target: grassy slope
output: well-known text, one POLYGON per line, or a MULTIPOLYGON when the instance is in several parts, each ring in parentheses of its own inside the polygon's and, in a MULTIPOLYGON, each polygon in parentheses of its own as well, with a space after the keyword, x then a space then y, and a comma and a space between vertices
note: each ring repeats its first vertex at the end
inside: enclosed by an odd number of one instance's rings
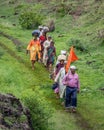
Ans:
MULTIPOLYGON (((104 28, 103 20, 102 15, 103 17, 103 12, 102 8, 104 7, 104 3, 93 3, 93 1, 87 1, 86 6, 86 13, 79 17, 79 19, 75 20, 72 21, 72 17, 68 15, 65 16, 56 20, 56 32, 52 34, 56 42, 57 52, 59 53, 60 49, 67 48, 66 44, 63 44, 67 42, 72 38, 79 39, 85 44, 89 47, 91 55, 90 57, 87 53, 82 53, 78 51, 76 51, 76 52, 81 59, 75 63, 79 69, 78 68, 79 77, 80 75, 81 87, 82 93, 79 95, 78 110, 82 117, 86 119, 91 125, 95 130, 99 129, 102 130, 104 129, 103 118, 103 110, 104 106, 103 101, 104 101, 103 96, 103 92, 100 91, 99 88, 104 86, 104 80, 103 82, 104 72, 104 56, 103 49, 104 51, 104 46, 99 46, 101 43, 102 39, 98 38, 98 30, 104 28), (89 65, 86 64, 87 61, 92 61, 93 59, 97 61, 89 65), (64 34, 64 37, 58 37, 59 34, 64 34), (99 6, 99 8, 95 10, 96 7, 99 6), (66 24, 64 24, 64 21, 66 21, 66 24), (70 21, 70 25, 69 23, 68 21, 70 21), (96 13, 94 12, 97 11, 96 13)), ((0 67, 1 74, 2 72, 4 76, 1 78, 3 89, 1 86, 1 91, 6 92, 12 92, 17 95, 16 96, 20 97, 20 93, 18 93, 20 89, 23 91, 24 87, 34 86, 34 84, 30 77, 30 80, 26 82, 21 82, 28 79, 28 76, 26 76, 26 71, 30 76, 33 75, 32 71, 30 75, 30 69, 28 70, 27 68, 23 67, 22 72, 24 69, 24 76, 20 77, 19 80, 19 84, 21 84, 17 86, 17 82, 15 78, 12 78, 15 76, 11 76, 10 77, 11 73, 16 76, 14 77, 19 77, 21 73, 21 72, 17 66, 24 66, 18 63, 17 64, 15 68, 15 63, 12 67, 15 69, 6 69, 12 64, 14 60, 9 57, 11 59, 11 63, 9 59, 8 65, 7 62, 7 54, 4 55, 6 55, 0 66, 3 68, 0 67), (6 77, 7 83, 9 82, 11 84, 9 90, 7 86, 9 85, 4 83, 6 77), (13 73, 15 72, 12 70, 14 70, 18 73, 13 73), (16 88, 12 87, 11 86, 15 86, 16 85, 16 88), (2 65, 6 63, 6 66, 2 65), (7 70, 9 71, 5 71, 5 69, 7 70), (20 86, 20 88, 17 87, 20 86)), ((26 47, 28 40, 32 37, 30 36, 31 32, 32 31, 24 31, 20 29, 22 28, 13 27, 11 23, 10 19, 2 19, 0 20, 2 23, 1 30, 19 39, 24 42, 24 43, 26 47), (5 25, 4 27, 4 23, 5 21, 5 25)), ((73 125, 73 122, 75 122, 73 115, 70 115, 69 121, 71 118, 72 122, 70 124, 64 123, 66 124, 62 126, 58 125, 65 120, 66 116, 67 115, 61 114, 61 111, 57 111, 53 117, 53 121, 59 119, 55 125, 55 126, 54 130, 58 128, 67 130, 70 126, 72 130, 76 130, 76 126, 73 125)), ((36 76, 36 77, 34 78, 36 85, 39 84, 43 84, 39 82, 43 81, 42 77, 46 77, 44 80, 45 82, 44 84, 49 83, 51 82, 47 79, 48 75, 47 73, 47 77, 45 70, 41 65, 37 64, 37 68, 38 68, 37 72, 34 72, 36 76), (42 76, 40 81, 37 77, 37 76, 40 77, 41 76, 37 73, 41 66, 41 71, 45 73, 42 73, 42 76)), ((2 37, 1 36, 1 42, 2 40, 4 44, 11 42, 6 39, 7 38, 2 37)), ((14 49, 15 51, 15 47, 11 43, 7 45, 13 50, 14 49)), ((2 9, 2 13, 9 15, 7 12, 2 9)), ((24 53, 17 53, 22 57, 24 57, 24 53)), ((25 60, 28 61, 27 57, 25 55, 25 60)), ((49 88, 47 92, 50 92, 49 88)), ((9 6, 7 9, 9 10, 9 6)), ((57 100, 56 103, 57 105, 57 100)), ((79 127, 78 130, 80 129, 79 127)))
MULTIPOLYGON (((11 93, 13 94, 22 100, 23 97, 25 92, 30 90, 31 89, 35 92, 36 87, 41 85, 42 88, 43 85, 47 85, 47 87, 45 87, 45 90, 41 88, 41 92, 42 91, 44 91, 45 95, 46 101, 48 100, 55 103, 52 105, 54 112, 52 117, 53 118, 49 120, 50 123, 54 123, 54 129, 52 125, 50 129, 55 130, 59 129, 61 128, 62 130, 67 129, 70 127, 72 127, 72 130, 76 130, 78 128, 76 124, 75 126, 75 120, 73 117, 73 116, 68 117, 66 113, 62 113, 62 110, 57 110, 58 108, 60 109, 60 104, 56 105, 58 101, 57 102, 54 96, 50 90, 50 83, 52 84, 50 80, 48 79, 48 75, 45 71, 44 68, 38 65, 35 66, 40 68, 38 69, 41 69, 41 71, 37 70, 37 71, 32 72, 30 68, 26 67, 25 65, 18 62, 18 60, 9 55, 7 52, 0 47, 0 50, 2 50, 2 54, 3 54, 1 58, 0 59, 0 72, 2 75, 0 79, 1 87, 0 86, 0 91, 4 93, 11 93), (70 123, 67 122, 61 125, 60 126, 61 121, 62 123, 64 118, 64 121, 66 118, 67 116, 67 120, 71 120, 70 123), (42 73, 43 70, 46 73, 42 73), (41 73, 41 74, 38 73, 42 72, 41 73), (42 78, 41 76, 42 74, 42 78), (38 76, 40 77, 37 77, 38 76)), ((41 101, 43 97, 40 97, 41 101)), ((9 46, 10 45, 8 41, 9 46)), ((1 39, 0 41, 1 43, 1 39)), ((80 128, 78 129, 80 130, 80 128)))

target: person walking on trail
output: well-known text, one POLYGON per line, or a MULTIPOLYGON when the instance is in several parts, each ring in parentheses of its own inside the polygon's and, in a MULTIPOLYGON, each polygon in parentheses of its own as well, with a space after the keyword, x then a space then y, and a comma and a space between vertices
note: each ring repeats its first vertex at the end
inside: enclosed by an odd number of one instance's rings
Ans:
POLYGON ((37 59, 37 57, 39 61, 41 59, 40 50, 41 52, 41 47, 40 42, 37 37, 38 37, 38 34, 34 32, 35 33, 32 33, 33 38, 34 37, 29 43, 27 47, 27 55, 30 51, 30 59, 32 64, 32 68, 34 71, 34 66, 35 62, 37 59))
POLYGON ((66 87, 67 86, 63 85, 62 81, 65 75, 65 67, 66 61, 64 61, 64 63, 63 67, 61 67, 59 71, 54 80, 54 82, 58 84, 59 93, 59 97, 62 99, 63 99, 65 95, 65 91, 66 87))
POLYGON ((47 63, 47 58, 48 60, 47 51, 48 46, 49 47, 52 40, 52 37, 50 36, 48 36, 47 39, 43 44, 44 49, 43 54, 43 63, 46 67, 47 63))
POLYGON ((41 48, 41 62, 43 58, 43 53, 44 49, 43 44, 47 39, 47 33, 44 31, 43 31, 41 36, 39 37, 41 48))
POLYGON ((65 50, 61 50, 60 55, 58 55, 56 63, 56 66, 60 61, 61 57, 64 57, 65 61, 67 58, 67 52, 65 50))
POLYGON ((70 68, 70 72, 67 73, 63 79, 63 85, 66 85, 66 89, 65 102, 65 107, 67 112, 69 109, 70 108, 72 108, 72 112, 76 112, 77 102, 77 92, 81 91, 80 90, 80 84, 78 74, 76 72, 76 67, 75 66, 71 66, 70 68))
POLYGON ((67 57, 66 57, 66 51, 65 50, 61 50, 61 52, 60 55, 59 54, 56 61, 56 64, 55 63, 54 72, 53 72, 53 78, 55 78, 57 74, 61 68, 61 67, 63 67, 64 65, 63 63, 64 63, 64 61, 66 61, 66 59, 67 57), (64 61, 61 61, 63 59, 64 61), (60 61, 61 61, 61 62, 60 61))
POLYGON ((50 73, 52 73, 53 69, 52 71, 52 67, 54 63, 56 55, 56 49, 54 45, 54 43, 55 42, 51 41, 50 45, 47 49, 47 57, 48 55, 47 63, 47 67, 50 73))
POLYGON ((66 59, 63 55, 62 55, 60 59, 59 58, 59 63, 55 66, 54 75, 55 77, 63 66, 64 68, 64 63, 66 59))

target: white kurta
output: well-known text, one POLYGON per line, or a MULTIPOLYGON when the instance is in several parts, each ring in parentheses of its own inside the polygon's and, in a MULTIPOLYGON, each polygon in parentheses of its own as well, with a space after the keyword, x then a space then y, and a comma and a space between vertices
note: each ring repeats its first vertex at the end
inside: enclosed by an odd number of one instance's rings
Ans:
POLYGON ((48 58, 47 53, 47 49, 50 45, 50 42, 52 41, 46 40, 43 44, 44 49, 43 56, 43 61, 44 65, 47 65, 47 60, 48 58))
POLYGON ((62 81, 65 75, 65 68, 63 68, 65 67, 61 68, 58 74, 56 75, 55 82, 58 82, 59 84, 59 92, 60 98, 63 98, 65 91, 66 87, 67 86, 63 85, 62 81))

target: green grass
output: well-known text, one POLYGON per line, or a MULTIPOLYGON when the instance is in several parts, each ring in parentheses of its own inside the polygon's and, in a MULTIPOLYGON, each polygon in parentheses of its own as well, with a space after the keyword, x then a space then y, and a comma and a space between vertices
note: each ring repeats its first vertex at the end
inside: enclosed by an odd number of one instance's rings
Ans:
MULTIPOLYGON (((100 2, 96 3, 92 0, 88 0, 83 2, 81 6, 85 5, 81 16, 79 16, 77 20, 74 20, 72 16, 68 14, 62 17, 56 14, 48 14, 48 18, 52 17, 55 21, 56 29, 54 33, 50 33, 55 41, 55 45, 57 50, 57 55, 59 54, 61 49, 69 50, 71 38, 76 40, 79 39, 82 44, 87 47, 91 55, 85 52, 81 52, 77 49, 75 50, 80 60, 76 61, 74 64, 77 66, 81 84, 81 92, 78 96, 78 113, 80 113, 81 117, 85 120, 92 126, 94 130, 104 130, 103 118, 104 112, 103 110, 104 106, 104 92, 98 89, 104 87, 104 58, 104 38, 98 38, 98 31, 103 29, 104 27, 103 12, 104 2, 100 3, 100 2), (91 61, 91 64, 86 64, 91 61), (92 63, 93 59, 95 62, 92 63), (62 37, 58 36, 62 35, 62 37)), ((5 19, 1 18, 0 21, 1 22, 0 29, 1 31, 18 39, 22 42, 24 49, 19 53, 12 41, 7 39, 0 35, 0 41, 18 56, 19 56, 23 59, 24 63, 19 62, 19 58, 18 60, 10 56, 8 52, 0 47, 0 75, 1 73, 0 81, 1 85, 0 92, 7 93, 12 93, 23 101, 22 99, 22 95, 24 91, 28 91, 28 89, 32 89, 35 93, 35 87, 40 85, 41 89, 42 94, 43 92, 43 97, 45 97, 47 102, 51 102, 52 108, 54 108, 53 116, 50 118, 49 122, 52 123, 51 130, 67 130, 71 127, 71 130, 79 130, 84 129, 82 126, 82 129, 78 123, 77 124, 78 120, 76 116, 72 114, 67 114, 63 111, 63 107, 60 105, 60 101, 55 99, 55 95, 53 93, 50 89, 52 82, 48 77, 48 73, 44 67, 40 64, 36 62, 36 70, 33 72, 31 69, 31 64, 29 60, 29 56, 25 56, 25 49, 29 41, 32 37, 31 34, 32 30, 24 30, 18 25, 18 21, 16 18, 14 22, 13 9, 9 10, 15 5, 7 6, 7 11, 3 8, 6 2, 1 1, 0 7, 1 11, 0 14, 8 16, 9 15, 13 15, 5 19), (17 25, 15 28, 12 24, 17 23, 17 25)), ((74 5, 73 9, 77 5, 77 1, 68 1, 74 5)))
MULTIPOLYGON (((4 55, 1 57, 0 62, 0 74, 1 72, 2 76, 0 79, 1 84, 0 91, 0 92, 5 93, 10 93, 14 94, 17 98, 19 98, 24 102, 22 99, 24 97, 24 93, 29 92, 31 92, 28 90, 31 90, 35 92, 36 88, 40 86, 40 87, 41 93, 43 90, 43 97, 40 97, 42 101, 42 98, 46 98, 46 103, 47 101, 49 102, 51 101, 51 104, 53 109, 55 109, 56 106, 57 108, 57 102, 59 102, 60 101, 56 101, 55 97, 50 89, 52 83, 48 78, 48 74, 44 71, 46 73, 40 73, 42 74, 42 78, 40 74, 38 78, 37 76, 39 71, 35 71, 33 72, 28 68, 27 68, 22 64, 20 63, 15 59, 10 56, 9 55, 7 52, 4 52, 4 55), (48 86, 44 88, 41 88, 43 85, 47 85, 48 86), (55 106, 52 105, 54 103, 52 103, 53 101, 56 102, 55 106), (50 96, 50 99, 47 98, 50 96), (53 98, 52 102, 51 100, 53 98), (49 94, 51 95, 46 95, 49 94)), ((71 123, 66 123, 62 125, 62 130, 64 130, 65 127, 66 129, 70 126, 72 126, 72 130, 76 130, 77 126, 75 124, 75 120, 72 116, 64 114, 65 113, 60 112, 60 105, 58 105, 59 109, 55 110, 54 111, 52 118, 50 118, 49 122, 52 124, 54 124, 54 128, 56 129, 60 128, 59 122, 60 124, 63 121, 63 117, 65 120, 67 115, 68 121, 69 120, 71 120, 71 123), (58 118, 62 118, 62 119, 60 119, 57 123, 58 118)), ((41 69, 45 70, 44 69, 43 66, 41 69)), ((51 129, 53 130, 53 127, 49 129, 51 129)), ((78 129, 80 130, 80 128, 78 129)))

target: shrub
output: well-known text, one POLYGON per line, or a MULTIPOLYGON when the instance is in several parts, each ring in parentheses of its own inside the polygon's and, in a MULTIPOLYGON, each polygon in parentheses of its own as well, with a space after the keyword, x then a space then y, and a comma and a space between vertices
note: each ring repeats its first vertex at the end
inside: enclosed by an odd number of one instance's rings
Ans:
POLYGON ((31 11, 27 12, 29 11, 26 11, 22 13, 19 18, 19 22, 22 27, 26 29, 31 29, 36 27, 42 23, 42 16, 41 15, 31 11))
POLYGON ((26 106, 30 109, 30 111, 32 119, 32 124, 34 129, 37 130, 48 130, 49 122, 48 124, 48 119, 51 117, 52 109, 48 103, 47 102, 45 98, 44 99, 42 92, 41 94, 39 89, 36 90, 35 88, 35 92, 31 89, 29 89, 24 92, 23 93, 22 97, 26 106))
POLYGON ((75 4, 68 1, 66 2, 59 2, 55 8, 57 9, 55 9, 57 14, 61 17, 62 17, 68 14, 73 15, 76 11, 77 13, 77 6, 75 6, 75 4))
POLYGON ((71 40, 67 42, 68 47, 69 45, 72 46, 73 46, 78 50, 82 52, 88 52, 88 48, 87 44, 86 46, 84 42, 84 45, 80 39, 69 39, 71 40))
POLYGON ((21 4, 14 7, 14 13, 15 15, 21 13, 21 11, 22 11, 27 7, 28 9, 27 5, 23 4, 21 4))
POLYGON ((41 24, 42 24, 42 21, 44 17, 42 14, 42 12, 41 14, 39 9, 41 8, 39 7, 40 8, 34 7, 30 7, 32 8, 27 9, 29 8, 24 8, 24 9, 20 15, 19 18, 19 22, 21 26, 25 29, 32 29, 36 27, 41 24))
POLYGON ((9 0, 9 4, 15 4, 17 1, 18 0, 9 0))

